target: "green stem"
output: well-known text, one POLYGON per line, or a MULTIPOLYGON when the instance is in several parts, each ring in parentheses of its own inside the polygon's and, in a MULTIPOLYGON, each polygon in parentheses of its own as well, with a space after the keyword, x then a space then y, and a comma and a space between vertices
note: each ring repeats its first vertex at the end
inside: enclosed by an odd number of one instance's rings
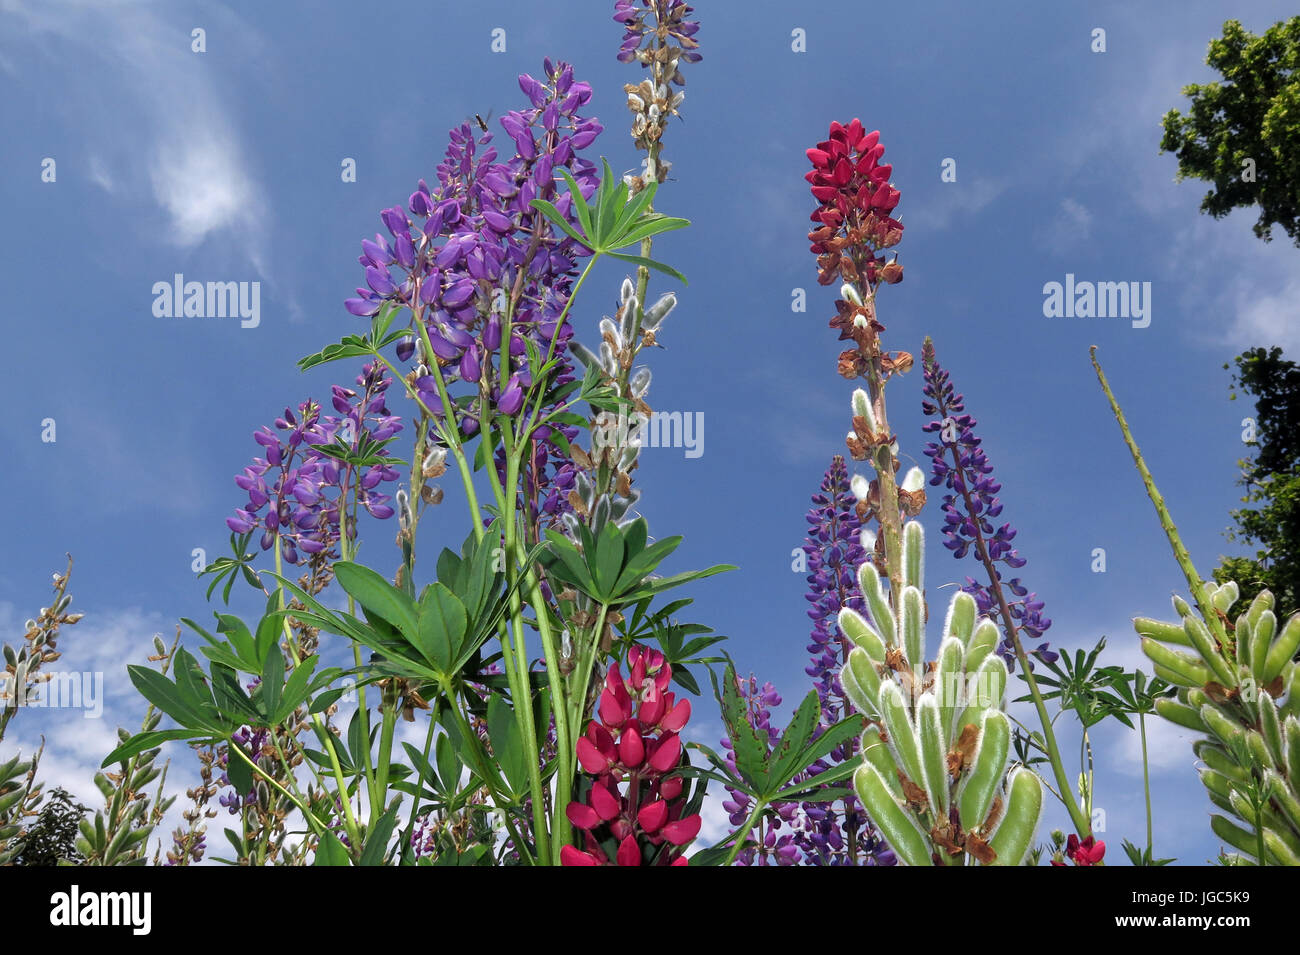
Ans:
POLYGON ((373 827, 385 810, 387 798, 391 761, 391 756, 398 701, 395 683, 390 683, 392 699, 382 701, 382 716, 379 761, 375 784, 375 792, 378 798, 372 797, 370 809, 370 825, 373 827))
POLYGON ((320 835, 325 831, 324 827, 316 817, 310 811, 307 806, 265 771, 243 751, 242 747, 235 745, 228 747, 228 751, 235 751, 248 764, 253 771, 263 778, 302 812, 306 822, 320 835))
POLYGON ((537 865, 537 860, 529 853, 527 844, 522 838, 511 820, 510 811, 511 801, 498 791, 492 782, 493 776, 489 771, 479 738, 470 727, 456 701, 456 696, 451 687, 444 683, 443 690, 449 701, 449 709, 456 723, 462 739, 470 750, 475 763, 474 770, 487 788, 503 818, 503 822, 522 859, 529 865, 537 865))
POLYGON ((766 802, 760 799, 756 799, 755 806, 741 829, 735 836, 734 842, 724 862, 725 867, 733 865, 734 861, 751 831, 766 808, 766 802))
POLYGON ((1168 509, 1141 454, 1127 422, 1096 357, 1096 346, 1090 346, 1090 357, 1097 376, 1122 432, 1123 436, 1144 484, 1147 494, 1156 509, 1162 528, 1165 532, 1206 625, 1211 629, 1225 648, 1229 646, 1229 640, 1222 622, 1179 534, 1168 509))
MULTIPOLYGON (((1074 795, 1074 789, 1068 778, 1054 730, 1054 722, 1049 716, 1041 692, 1014 622, 1014 618, 1002 587, 978 522, 976 520, 974 539, 977 554, 988 575, 991 593, 995 596, 1004 630, 1011 641, 1021 669, 1021 676, 1029 688, 1043 734, 1044 748, 1058 785, 1058 796, 1066 807, 1079 838, 1085 838, 1091 834, 1090 816, 1085 814, 1074 795)), ((962 492, 967 512, 977 514, 970 490, 963 485, 962 492)), ((955 447, 950 449, 955 467, 961 466, 955 447)))
MULTIPOLYGON (((333 736, 323 725, 318 714, 312 713, 311 717, 313 728, 330 759, 332 772, 336 783, 345 814, 345 823, 352 846, 361 845, 359 827, 349 799, 346 782, 334 748, 333 736)), ((282 554, 278 537, 275 542, 275 562, 277 582, 277 597, 279 610, 285 610, 284 587, 279 581, 283 576, 282 554)), ((300 665, 301 661, 298 656, 286 614, 282 619, 282 629, 290 646, 291 656, 295 665, 300 665)), ((278 646, 271 652, 280 652, 278 646)), ((236 751, 241 748, 235 745, 236 751)))
MULTIPOLYGON (((429 765, 430 758, 435 737, 435 730, 438 723, 438 712, 440 704, 440 697, 435 696, 430 703, 430 713, 423 754, 425 764, 429 765)), ((407 829, 408 833, 414 833, 414 824, 418 816, 423 786, 417 784, 412 799, 411 811, 409 816, 407 829)))
POLYGON ((1153 857, 1152 813, 1150 792, 1148 755, 1144 713, 1139 713, 1139 723, 1142 751, 1144 792, 1146 815, 1146 829, 1147 853, 1148 857, 1153 857))

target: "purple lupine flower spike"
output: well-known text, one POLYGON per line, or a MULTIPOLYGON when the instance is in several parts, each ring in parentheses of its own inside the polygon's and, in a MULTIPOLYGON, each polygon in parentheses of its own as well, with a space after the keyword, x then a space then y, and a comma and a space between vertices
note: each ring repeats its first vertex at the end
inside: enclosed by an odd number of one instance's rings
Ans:
MULTIPOLYGON (((300 552, 312 555, 328 552, 340 538, 340 508, 353 488, 359 502, 373 517, 386 518, 393 514, 388 497, 379 490, 381 483, 398 480, 397 470, 379 463, 353 473, 335 458, 318 450, 341 439, 355 451, 363 437, 382 444, 403 429, 399 418, 388 413, 384 395, 391 382, 380 365, 368 363, 356 380, 357 390, 333 386, 330 400, 339 416, 322 416, 319 404, 310 400, 299 405, 297 415, 288 409, 274 424, 284 437, 265 427, 254 433, 254 440, 265 449, 266 459, 257 458, 234 481, 249 497, 248 507, 238 508, 226 524, 237 533, 248 533, 260 525, 266 527, 260 542, 264 551, 279 543, 285 561, 298 564, 300 552)), ((374 454, 387 458, 387 450, 379 447, 374 454)))
MULTIPOLYGON (((822 709, 817 735, 853 712, 837 677, 850 648, 839 633, 837 621, 840 610, 846 607, 865 613, 864 601, 858 587, 855 568, 867 558, 860 541, 862 527, 843 456, 835 455, 807 516, 810 531, 803 549, 808 558, 808 615, 813 621, 812 642, 806 647, 813 660, 805 672, 814 678, 822 709)), ((856 796, 849 796, 845 801, 803 803, 794 841, 802 852, 806 865, 892 865, 896 860, 867 819, 856 796)), ((857 740, 852 740, 813 764, 803 778, 813 778, 833 766, 856 758, 857 740)))
MULTIPOLYGON (((1026 563, 1011 544, 1018 531, 1009 523, 994 524, 994 519, 1000 516, 1004 507, 997 495, 1002 486, 993 478, 993 469, 974 430, 977 421, 965 411, 964 397, 953 389, 948 372, 938 364, 932 342, 927 338, 923 345, 924 396, 922 411, 935 419, 922 426, 925 433, 938 433, 939 440, 926 445, 923 452, 932 460, 930 486, 944 485, 948 492, 942 500, 944 545, 957 558, 963 558, 974 548, 977 560, 986 555, 990 564, 1001 564, 1017 570, 1026 563)), ((1005 635, 1011 625, 1029 639, 1039 641, 1052 622, 1042 614, 1044 603, 1026 589, 1019 576, 1004 580, 998 567, 989 567, 992 578, 987 584, 968 576, 963 590, 975 598, 980 613, 999 623, 1005 635), (1003 619, 1002 607, 992 586, 1007 588, 1013 597, 1006 602, 1012 619, 1003 619)), ((1046 640, 1027 652, 1049 663, 1058 659, 1046 640)), ((1014 645, 1007 635, 996 650, 1012 668, 1015 661, 1014 645)))

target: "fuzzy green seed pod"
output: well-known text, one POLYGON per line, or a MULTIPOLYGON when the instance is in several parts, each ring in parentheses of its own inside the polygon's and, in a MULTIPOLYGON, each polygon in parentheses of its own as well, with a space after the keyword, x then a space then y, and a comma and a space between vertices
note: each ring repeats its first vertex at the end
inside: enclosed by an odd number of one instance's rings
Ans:
POLYGON ((975 626, 978 609, 976 602, 970 594, 960 591, 953 596, 949 605, 942 633, 942 637, 955 636, 969 646, 975 626))
POLYGON ((1293 867, 1300 866, 1300 852, 1296 851, 1294 847, 1288 844, 1282 834, 1271 829, 1266 829, 1264 833, 1264 840, 1267 851, 1271 853, 1280 865, 1293 867))
POLYGON ((1032 843, 1041 816, 1043 797, 1042 782, 1035 773, 1022 766, 1016 768, 1009 777, 1008 792, 1003 817, 989 844, 996 854, 993 865, 1020 865, 1024 863, 1032 843))
POLYGON ((1251 777, 1250 771, 1239 765, 1227 750, 1220 745, 1206 739, 1194 741, 1193 746, 1194 754, 1210 768, 1232 781, 1241 784, 1249 784, 1251 777))
POLYGON ((1235 581, 1227 581, 1216 589, 1211 596, 1211 602, 1215 608, 1221 612, 1226 613, 1236 602, 1239 596, 1239 588, 1235 581))
POLYGON ((896 639, 897 625, 893 612, 883 593, 879 575, 872 563, 864 561, 858 571, 860 589, 866 600, 875 630, 892 645, 896 639))
POLYGON ((1203 720, 1209 728, 1211 732, 1226 744, 1230 749, 1235 744, 1239 744, 1245 735, 1245 730, 1227 716, 1213 704, 1208 703, 1201 707, 1200 713, 1203 720))
POLYGON ((1261 733, 1253 729, 1245 731, 1245 740, 1248 751, 1259 767, 1271 767, 1276 768, 1272 755, 1261 733))
POLYGON ((975 670, 982 664, 983 660, 993 652, 1000 638, 1000 634, 996 624, 987 619, 983 619, 975 629, 969 641, 967 656, 967 670, 975 670))
POLYGON ((898 777, 898 765, 889 747, 883 740, 878 728, 872 725, 861 736, 861 750, 864 762, 877 770, 888 787, 897 799, 903 799, 901 782, 898 777))
POLYGON ((960 639, 949 637, 942 641, 935 663, 933 688, 940 705, 941 722, 948 740, 953 738, 953 722, 958 712, 965 704, 965 689, 966 677, 964 665, 964 649, 960 639))
POLYGON ((840 672, 841 684, 848 698, 859 711, 870 716, 875 716, 879 709, 879 696, 881 680, 875 665, 866 651, 859 647, 854 647, 850 652, 847 662, 840 672))
POLYGON ((1184 598, 1176 594, 1171 597, 1171 599, 1175 612, 1180 620, 1184 617, 1192 615, 1193 612, 1191 607, 1184 598))
POLYGON ((1286 749, 1284 744, 1281 725, 1273 699, 1266 691, 1260 690, 1258 695, 1257 706, 1259 714, 1259 730, 1272 757, 1274 765, 1280 767, 1285 766, 1286 749))
MULTIPOLYGON (((1271 611, 1264 611, 1253 625, 1248 621, 1247 634, 1249 638, 1248 664, 1257 682, 1261 682, 1267 662, 1268 649, 1272 644, 1276 632, 1277 618, 1271 611)), ((1240 647, 1243 638, 1239 629, 1238 634, 1238 644, 1240 647)))
POLYGON ((1226 777, 1210 768, 1198 768, 1197 773, 1206 789, 1212 794, 1218 796, 1226 804, 1232 791, 1232 782, 1226 777))
POLYGON ((1011 738, 1010 721, 1000 710, 990 710, 984 714, 976 750, 957 796, 960 821, 963 828, 970 831, 982 825, 987 818, 993 801, 1002 782, 1011 738))
POLYGON ((1145 636, 1166 643, 1171 643, 1184 646, 1192 646, 1182 624, 1176 624, 1144 617, 1137 617, 1133 620, 1135 631, 1141 636, 1145 636))
POLYGON ((873 764, 863 764, 854 774, 854 787, 871 819, 877 826, 900 861, 907 865, 922 866, 933 865, 930 841, 916 823, 911 813, 905 810, 873 764))
POLYGON ((1201 732, 1208 732, 1208 728, 1195 708, 1168 698, 1157 698, 1155 705, 1156 712, 1165 719, 1182 727, 1201 732))
POLYGON ((904 526, 903 546, 904 584, 923 591, 924 573, 924 527, 917 521, 910 521, 904 526))
POLYGON ((924 627, 925 605, 920 591, 914 587, 908 586, 902 590, 902 613, 901 644, 908 662, 916 673, 921 673, 925 665, 924 640, 924 627))
POLYGON ((1300 647, 1300 614, 1295 614, 1287 623, 1268 650, 1263 672, 1258 678, 1261 685, 1267 685, 1282 674, 1283 666, 1293 658, 1300 647))
POLYGON ((980 726, 985 711, 1000 708, 1008 677, 1008 673, 1005 662, 999 657, 991 656, 985 658, 976 672, 968 676, 966 692, 967 705, 962 711, 955 722, 955 734, 959 736, 961 728, 969 724, 980 726))
POLYGON ((1228 800, 1236 816, 1252 827, 1257 827, 1257 810, 1252 806, 1244 793, 1240 789, 1232 788, 1228 795, 1228 800))
POLYGON ((1284 718, 1289 716, 1300 717, 1300 666, 1293 666, 1288 669, 1284 668, 1283 677, 1285 689, 1285 697, 1279 709, 1279 715, 1284 718))
POLYGON ((1190 688, 1202 685, 1195 683, 1193 679, 1181 673, 1170 670, 1162 666, 1158 663, 1153 663, 1153 669, 1154 675, 1167 682, 1183 688, 1190 688))
POLYGON ((890 746, 899 764, 908 777, 920 784, 923 777, 918 739, 910 718, 902 690, 893 680, 882 683, 879 699, 881 717, 888 735, 890 746))
POLYGON ((1203 663, 1188 654, 1173 650, 1150 638, 1142 637, 1141 644, 1143 651, 1155 665, 1162 667, 1168 672, 1179 675, 1179 679, 1173 682, 1187 686, 1203 686, 1210 681, 1210 673, 1203 663))
POLYGON ((916 714, 923 777, 922 781, 936 819, 948 818, 949 796, 948 775, 946 765, 947 742, 937 698, 932 692, 925 692, 918 700, 916 714))
POLYGON ((1000 656, 990 656, 984 660, 968 682, 967 689, 967 699, 973 704, 981 705, 986 708, 1000 708, 1005 695, 1008 676, 1007 666, 1000 656))
POLYGON ((853 415, 864 418, 868 428, 873 432, 879 430, 872 404, 865 390, 857 389, 852 393, 851 404, 853 415))
POLYGON ((1254 858, 1258 848, 1255 834, 1246 830, 1222 816, 1213 813, 1211 817, 1211 829, 1217 837, 1242 852, 1254 858))
POLYGON ((1261 618, 1263 612, 1273 610, 1274 600, 1272 593, 1266 589, 1261 591, 1252 602, 1245 614, 1249 624, 1253 629, 1261 618))
POLYGON ((859 614, 851 608, 843 608, 838 615, 839 630, 856 645, 861 648, 876 662, 883 665, 885 661, 886 645, 880 634, 859 614))
POLYGON ((1238 681, 1234 671, 1215 644, 1215 639, 1202 621, 1195 617, 1188 616, 1183 622, 1185 630, 1191 642, 1216 679, 1225 687, 1235 687, 1238 681))
POLYGON ((1283 732, 1285 740, 1286 756, 1286 764, 1289 776, 1294 779, 1300 780, 1300 720, 1293 716, 1287 716, 1283 723, 1283 732))
POLYGON ((1300 833, 1300 800, 1295 791, 1277 771, 1269 769, 1264 771, 1264 783, 1268 789, 1270 795, 1283 817, 1290 827, 1300 833))
POLYGON ((1233 813, 1233 808, 1226 798, 1221 796, 1214 792, 1207 790, 1207 797, 1213 806, 1229 814, 1233 813))

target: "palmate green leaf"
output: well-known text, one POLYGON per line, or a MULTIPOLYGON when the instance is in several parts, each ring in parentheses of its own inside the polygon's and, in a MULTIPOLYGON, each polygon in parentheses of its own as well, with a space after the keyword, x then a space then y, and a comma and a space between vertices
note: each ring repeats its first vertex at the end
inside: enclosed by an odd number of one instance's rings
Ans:
MULTIPOLYGON (((829 727, 815 740, 801 751, 796 759, 785 772, 787 780, 806 770, 812 764, 828 755, 837 747, 859 735, 863 729, 863 720, 861 716, 853 715, 829 727)), ((821 786, 849 778, 861 762, 855 759, 819 774, 807 783, 807 787, 821 786)), ((782 789, 781 798, 785 801, 792 791, 782 789)), ((792 792, 804 791, 800 789, 792 792)))
MULTIPOLYGON (((186 728, 205 731, 204 735, 225 735, 210 694, 205 691, 206 699, 186 687, 180 686, 151 668, 138 665, 132 665, 127 667, 129 677, 136 688, 149 702, 186 728)), ((183 647, 178 653, 184 653, 183 647)))
POLYGON ((813 689, 801 702, 768 759, 768 773, 763 783, 765 794, 775 794, 805 767, 798 764, 820 719, 821 709, 817 692, 813 689))
POLYGON ((624 204, 615 224, 615 230, 620 234, 625 233, 628 229, 651 204, 660 184, 655 181, 651 181, 629 201, 624 204))

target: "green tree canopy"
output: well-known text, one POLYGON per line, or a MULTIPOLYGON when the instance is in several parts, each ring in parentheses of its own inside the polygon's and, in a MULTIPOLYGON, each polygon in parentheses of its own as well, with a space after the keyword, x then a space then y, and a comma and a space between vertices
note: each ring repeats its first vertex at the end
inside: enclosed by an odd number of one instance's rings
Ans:
POLYGON ((1300 248, 1300 71, 1300 15, 1274 25, 1258 37, 1245 30, 1237 19, 1225 22, 1223 37, 1210 42, 1206 63, 1222 75, 1224 81, 1184 86, 1182 93, 1193 100, 1186 116, 1174 108, 1164 115, 1161 150, 1177 154, 1179 179, 1198 178, 1214 184, 1201 203, 1201 210, 1219 219, 1238 207, 1258 206, 1261 212, 1253 230, 1257 236, 1269 242, 1273 225, 1280 225, 1300 248))
POLYGON ((1237 580, 1245 600, 1251 600, 1264 587, 1273 591, 1281 618, 1300 609, 1300 365, 1283 358, 1280 347, 1251 349, 1237 356, 1233 384, 1256 399, 1254 457, 1242 460, 1241 484, 1247 489, 1242 501, 1249 506, 1232 512, 1235 525, 1228 533, 1229 539, 1260 544, 1254 557, 1225 557, 1215 572, 1216 581, 1237 580))

